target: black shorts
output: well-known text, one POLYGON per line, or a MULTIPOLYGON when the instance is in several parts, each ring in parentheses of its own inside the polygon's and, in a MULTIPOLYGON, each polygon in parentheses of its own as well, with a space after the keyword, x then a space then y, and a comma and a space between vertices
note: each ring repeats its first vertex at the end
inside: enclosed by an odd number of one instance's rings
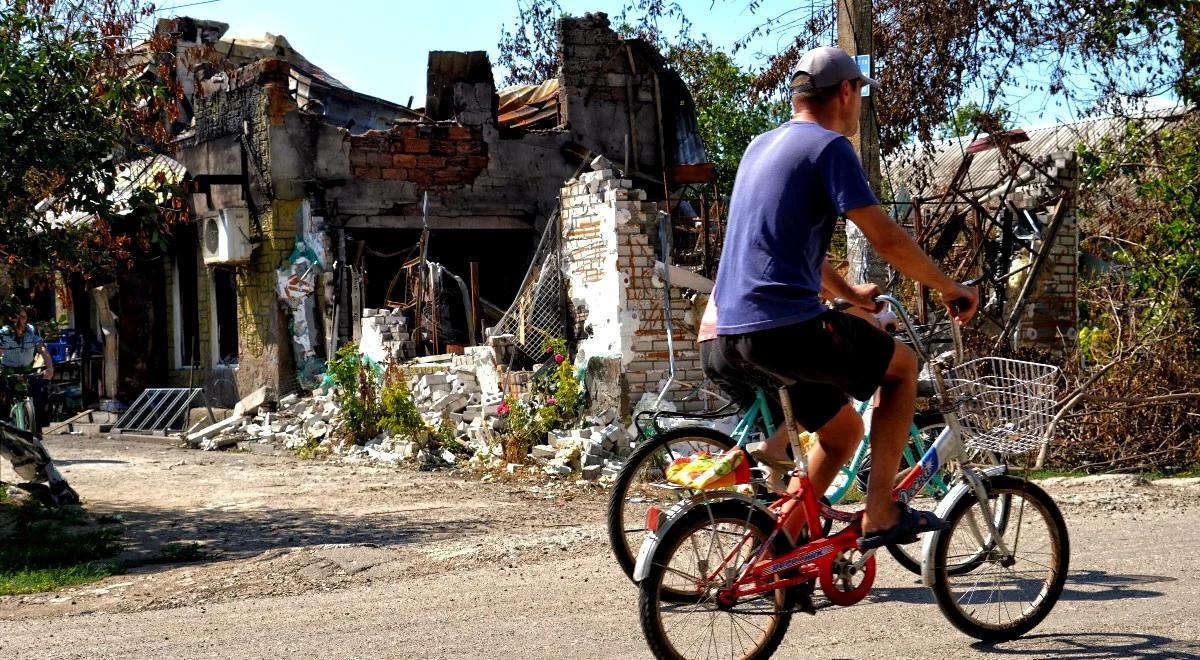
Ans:
MULTIPOLYGON (((859 317, 829 310, 816 318, 801 323, 744 334, 717 336, 708 350, 715 371, 721 371, 720 379, 709 376, 725 389, 725 380, 737 380, 740 374, 748 374, 741 387, 749 385, 751 398, 754 384, 772 380, 765 388, 773 393, 781 381, 790 383, 788 389, 797 421, 808 431, 816 432, 831 420, 851 397, 861 401, 872 397, 882 381, 895 350, 895 339, 859 317)), ((702 358, 707 375, 709 366, 702 346, 702 358)))

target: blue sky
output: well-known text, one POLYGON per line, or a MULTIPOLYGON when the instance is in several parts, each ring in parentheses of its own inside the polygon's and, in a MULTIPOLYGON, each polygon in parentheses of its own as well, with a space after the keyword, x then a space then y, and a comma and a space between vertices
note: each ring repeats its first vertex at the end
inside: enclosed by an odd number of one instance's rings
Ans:
MULTIPOLYGON (((444 0, 404 2, 393 0, 208 0, 160 0, 161 16, 179 14, 229 23, 228 36, 260 36, 266 32, 284 35, 299 52, 356 91, 404 104, 413 95, 417 106, 424 105, 426 61, 430 50, 487 50, 494 63, 498 58, 497 45, 502 25, 512 26, 516 16, 516 0, 444 0)), ((785 21, 814 8, 828 7, 828 0, 798 3, 794 0, 763 0, 754 14, 745 9, 747 0, 677 0, 688 10, 694 33, 705 33, 716 46, 727 47, 769 18, 783 16, 785 21)), ((1053 100, 1040 95, 1013 101, 1020 123, 1027 125, 1061 121, 1077 113, 1053 100)), ((737 57, 742 66, 753 67, 766 61, 764 55, 782 50, 798 25, 757 40, 737 57)), ((604 11, 615 17, 624 0, 561 0, 564 11, 577 16, 590 11, 604 11)), ((1024 74, 1037 76, 1032 69, 1024 74)))
MULTIPOLYGON (((161 16, 176 14, 221 21, 231 25, 227 36, 259 36, 266 32, 284 35, 297 51, 355 90, 404 104, 410 95, 417 96, 416 105, 423 104, 427 58, 430 50, 487 50, 495 63, 501 26, 514 24, 517 4, 512 0, 443 0, 408 2, 380 0, 345 0, 338 2, 307 0, 221 0, 186 7, 197 0, 160 0, 161 16)), ((705 33, 719 46, 729 45, 769 17, 796 7, 795 1, 765 0, 755 15, 745 10, 744 0, 680 0, 688 8, 694 31, 705 33)), ((622 0, 561 0, 565 12, 576 15, 599 10, 615 17, 623 4, 622 0)), ((776 50, 779 38, 772 36, 757 43, 755 48, 776 50)), ((742 62, 749 66, 751 58, 747 53, 742 62)))

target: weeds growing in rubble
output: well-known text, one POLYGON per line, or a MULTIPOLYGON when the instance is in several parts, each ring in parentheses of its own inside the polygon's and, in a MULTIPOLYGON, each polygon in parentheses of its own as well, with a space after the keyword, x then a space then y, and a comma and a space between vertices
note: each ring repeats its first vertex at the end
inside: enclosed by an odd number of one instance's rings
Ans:
POLYGON ((335 396, 344 421, 343 430, 344 439, 360 446, 378 434, 380 414, 377 392, 379 388, 378 376, 373 365, 369 364, 359 353, 357 343, 348 343, 338 350, 335 358, 328 361, 327 370, 335 386, 335 396))
POLYGON ((394 434, 409 438, 416 438, 427 430, 400 368, 392 364, 385 372, 383 388, 381 394, 381 413, 379 424, 381 428, 394 434))
POLYGON ((572 362, 568 357, 565 340, 555 339, 547 341, 546 350, 550 357, 543 369, 538 372, 532 380, 528 394, 519 398, 509 396, 502 405, 500 411, 506 422, 507 431, 501 442, 506 460, 513 463, 523 463, 534 445, 538 444, 550 430, 569 428, 578 422, 585 403, 584 396, 572 362))

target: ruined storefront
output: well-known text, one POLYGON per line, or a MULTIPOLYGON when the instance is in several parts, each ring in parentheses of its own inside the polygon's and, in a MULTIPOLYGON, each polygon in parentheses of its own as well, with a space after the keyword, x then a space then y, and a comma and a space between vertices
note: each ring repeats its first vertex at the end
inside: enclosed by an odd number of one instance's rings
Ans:
MULTIPOLYGON (((482 327, 495 324, 525 281, 526 269, 558 207, 560 187, 600 154, 614 161, 653 200, 665 197, 677 166, 705 160, 695 129, 694 107, 683 83, 645 42, 620 40, 602 14, 560 20, 557 32, 563 53, 560 77, 543 85, 496 91, 486 52, 431 52, 425 107, 413 109, 353 92, 295 52, 282 37, 226 42, 223 24, 182 19, 162 23, 178 40, 189 103, 179 127, 178 160, 185 166, 196 233, 181 238, 173 262, 165 265, 174 350, 170 366, 176 384, 191 379, 245 392, 265 384, 281 394, 310 386, 321 362, 343 342, 359 338, 362 310, 409 305, 408 333, 415 351, 438 351, 479 340, 482 327), (447 302, 441 317, 420 304, 434 277, 443 291, 474 291, 477 307, 447 302), (209 49, 222 55, 220 66, 187 54, 209 49)), ((559 329, 570 332, 564 316, 559 329)))

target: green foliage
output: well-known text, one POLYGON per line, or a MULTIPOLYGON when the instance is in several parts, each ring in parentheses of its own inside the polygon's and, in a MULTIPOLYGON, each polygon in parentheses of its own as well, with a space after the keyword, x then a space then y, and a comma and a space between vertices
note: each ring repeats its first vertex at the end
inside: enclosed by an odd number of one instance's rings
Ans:
MULTIPOLYGON (((1066 441, 1051 444, 1051 466, 1092 471, 1173 471, 1200 463, 1200 446, 1194 441, 1200 431, 1194 400, 1172 398, 1173 394, 1200 391, 1200 260, 1196 249, 1200 236, 1200 117, 1194 113, 1157 131, 1131 123, 1124 135, 1090 149, 1079 148, 1081 228, 1085 230, 1080 249, 1104 264, 1081 275, 1079 344, 1085 367, 1112 366, 1086 389, 1090 399, 1065 418, 1059 430, 1066 441)), ((1089 377, 1090 372, 1072 373, 1079 366, 1066 364, 1068 382, 1089 377)))
POLYGON ((399 369, 393 366, 385 373, 384 384, 381 394, 381 413, 379 427, 391 433, 412 439, 416 438, 426 430, 426 425, 418 409, 399 369))
POLYGON ((1011 129, 1014 125, 1012 114, 1007 108, 995 108, 989 112, 973 101, 957 107, 949 119, 939 127, 940 137, 944 139, 997 133, 1011 129))
POLYGON ((8 501, 0 505, 0 595, 46 591, 68 585, 91 581, 122 572, 116 564, 98 561, 115 556, 123 547, 120 527, 107 526, 78 507, 47 509, 32 499, 19 504, 8 501))
POLYGON ((1078 148, 1082 184, 1095 186, 1114 179, 1131 181, 1135 194, 1136 222, 1130 223, 1111 245, 1104 246, 1104 256, 1121 265, 1134 286, 1136 295, 1149 297, 1152 302, 1146 309, 1148 322, 1169 313, 1177 295, 1186 303, 1192 318, 1180 322, 1200 320, 1200 251, 1196 247, 1200 242, 1200 118, 1194 113, 1184 121, 1154 134, 1148 134, 1139 124, 1131 122, 1121 140, 1107 142, 1096 149, 1078 148))
MULTIPOLYGON (((177 201, 159 208, 175 191, 164 181, 135 193, 118 209, 108 199, 116 184, 121 163, 148 155, 147 145, 166 144, 165 120, 174 110, 174 91, 153 76, 135 75, 147 62, 136 63, 120 51, 133 45, 132 28, 148 15, 138 0, 84 0, 64 14, 57 3, 15 2, 0 11, 0 200, 0 255, 14 276, 47 276, 53 269, 91 274, 98 270, 126 264, 136 255, 162 245, 171 224, 183 216, 177 201), (52 223, 49 217, 66 213, 95 217, 92 222, 52 223)), ((141 46, 147 56, 169 47, 159 35, 141 46)))
POLYGON ((14 595, 55 591, 64 587, 94 582, 115 575, 124 574, 124 569, 116 563, 100 562, 62 567, 6 571, 0 570, 0 596, 14 595))
POLYGON ((343 346, 338 350, 334 359, 328 361, 327 370, 335 386, 335 397, 339 405, 344 423, 342 433, 346 441, 361 445, 379 434, 381 412, 379 396, 380 378, 375 368, 359 354, 357 344, 352 342, 343 346))
POLYGON ((739 67, 728 54, 716 48, 707 39, 671 47, 667 54, 668 61, 678 72, 691 92, 696 105, 698 129, 707 150, 709 159, 716 166, 719 189, 727 193, 732 190, 735 174, 746 148, 754 137, 779 125, 790 118, 790 105, 782 98, 752 92, 753 75, 739 67))
POLYGON ((462 454, 466 453, 466 448, 458 439, 458 432, 454 424, 449 419, 443 419, 441 423, 431 431, 427 448, 431 450, 448 450, 456 454, 462 454))
POLYGON ((309 460, 329 453, 329 449, 321 444, 319 440, 310 436, 306 436, 302 444, 297 447, 295 451, 298 458, 305 460, 309 460))
POLYGON ((586 403, 572 363, 567 357, 565 339, 548 340, 546 349, 554 366, 542 375, 536 375, 531 383, 528 395, 520 398, 508 396, 500 410, 506 421, 507 432, 502 444, 506 458, 509 462, 522 463, 534 445, 541 443, 550 430, 568 428, 577 423, 586 403))

